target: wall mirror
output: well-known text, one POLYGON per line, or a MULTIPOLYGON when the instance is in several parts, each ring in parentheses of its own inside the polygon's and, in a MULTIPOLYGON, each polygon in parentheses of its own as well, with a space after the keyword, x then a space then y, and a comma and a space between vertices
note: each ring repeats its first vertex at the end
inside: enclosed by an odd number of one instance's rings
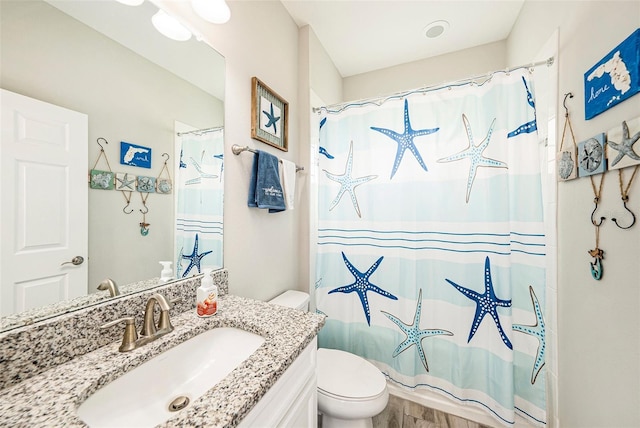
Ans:
MULTIPOLYGON (((222 189, 222 149, 205 154, 196 159, 181 159, 179 146, 184 136, 197 137, 203 134, 190 131, 205 130, 223 135, 225 65, 223 57, 207 44, 194 38, 180 42, 166 38, 153 27, 151 17, 158 12, 158 7, 148 0, 137 6, 128 6, 113 0, 96 1, 76 0, 2 0, 0 4, 1 30, 0 48, 1 62, 0 86, 5 90, 86 114, 88 118, 88 154, 85 169, 87 176, 100 154, 100 140, 111 170, 133 176, 170 177, 174 188, 166 194, 88 189, 88 250, 84 257, 87 268, 86 297, 74 298, 72 304, 58 303, 53 305, 60 313, 108 298, 109 292, 96 290, 101 281, 111 277, 123 293, 138 291, 138 287, 156 286, 162 268, 158 261, 172 260, 174 274, 186 272, 189 263, 188 258, 178 267, 174 263, 193 252, 193 241, 176 244, 177 183, 181 167, 197 162, 201 177, 215 179, 222 189), (149 168, 122 163, 121 142, 152 149, 149 168)), ((210 263, 206 257, 201 260, 202 267, 222 268, 222 190, 214 194, 220 215, 216 222, 219 238, 210 263)), ((3 330, 19 326, 12 320, 21 315, 2 311, 3 330)), ((43 306, 27 308, 37 318, 40 310, 47 316, 56 315, 43 306)), ((103 155, 95 168, 108 169, 103 155)), ((189 276, 199 273, 196 269, 190 269, 189 276)), ((43 211, 41 220, 46 221, 47 215, 43 211)), ((187 177, 182 180, 194 180, 198 177, 187 177)), ((4 263, 3 270, 12 268, 4 263)), ((9 205, 3 201, 3 211, 9 205)))

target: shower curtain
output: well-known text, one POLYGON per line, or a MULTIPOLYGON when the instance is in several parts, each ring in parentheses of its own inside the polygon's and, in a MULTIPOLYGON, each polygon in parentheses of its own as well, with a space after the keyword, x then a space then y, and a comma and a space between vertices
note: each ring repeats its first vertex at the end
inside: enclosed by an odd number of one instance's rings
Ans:
POLYGON ((175 237, 176 253, 176 276, 180 278, 199 273, 205 268, 217 269, 222 267, 223 243, 223 152, 224 152, 222 128, 200 134, 188 133, 181 136, 180 156, 176 180, 176 232, 175 237))
POLYGON ((427 389, 444 395, 464 406, 477 406, 506 426, 513 424, 517 412, 536 425, 545 425, 545 328, 544 324, 545 248, 541 179, 532 79, 528 70, 495 73, 485 82, 414 91, 378 103, 368 102, 347 105, 337 111, 322 109, 320 123, 318 205, 318 238, 316 266, 316 309, 329 317, 319 336, 319 346, 345 350, 367 358, 393 383, 408 390, 427 389))

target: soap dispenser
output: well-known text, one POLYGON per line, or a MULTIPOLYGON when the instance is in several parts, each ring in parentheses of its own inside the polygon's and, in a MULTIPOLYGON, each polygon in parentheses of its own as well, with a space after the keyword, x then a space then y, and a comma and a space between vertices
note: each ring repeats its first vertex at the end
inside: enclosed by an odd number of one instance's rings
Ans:
POLYGON ((159 263, 163 266, 160 277, 159 282, 161 284, 165 283, 173 279, 173 272, 171 266, 172 262, 170 261, 160 261, 159 263))
POLYGON ((212 269, 208 268, 203 269, 204 275, 201 280, 201 285, 197 290, 196 303, 197 315, 201 317, 207 317, 213 315, 217 312, 217 306, 218 290, 212 279, 211 275, 212 269))

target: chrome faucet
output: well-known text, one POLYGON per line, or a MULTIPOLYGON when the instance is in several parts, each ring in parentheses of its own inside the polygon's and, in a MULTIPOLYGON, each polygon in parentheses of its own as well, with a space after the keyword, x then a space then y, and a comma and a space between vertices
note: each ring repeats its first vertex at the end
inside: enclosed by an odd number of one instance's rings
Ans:
POLYGON ((119 348, 119 352, 127 352, 142 346, 155 340, 171 332, 174 328, 170 322, 169 311, 174 303, 180 301, 180 299, 169 301, 161 294, 157 293, 151 296, 147 302, 140 336, 138 336, 135 326, 135 319, 132 317, 125 317, 107 323, 101 326, 101 328, 107 328, 117 324, 123 321, 125 322, 125 329, 122 343, 119 348), (157 303, 160 308, 160 315, 157 326, 155 323, 154 312, 157 303))
POLYGON ((111 279, 107 278, 101 282, 97 288, 102 291, 108 290, 110 294, 110 297, 112 297, 120 295, 119 289, 118 288, 115 282, 111 279))

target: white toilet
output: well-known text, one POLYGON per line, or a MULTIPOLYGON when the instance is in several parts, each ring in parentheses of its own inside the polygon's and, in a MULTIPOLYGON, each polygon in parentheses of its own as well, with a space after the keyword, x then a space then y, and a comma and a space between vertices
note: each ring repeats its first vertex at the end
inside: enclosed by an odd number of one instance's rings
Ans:
MULTIPOLYGON (((318 409, 322 416, 322 428, 373 428, 372 417, 383 411, 387 404, 389 396, 384 376, 375 366, 359 356, 340 350, 320 348, 317 354, 318 409)), ((309 303, 309 294, 293 290, 289 290, 271 300, 270 303, 306 311, 309 303)))

